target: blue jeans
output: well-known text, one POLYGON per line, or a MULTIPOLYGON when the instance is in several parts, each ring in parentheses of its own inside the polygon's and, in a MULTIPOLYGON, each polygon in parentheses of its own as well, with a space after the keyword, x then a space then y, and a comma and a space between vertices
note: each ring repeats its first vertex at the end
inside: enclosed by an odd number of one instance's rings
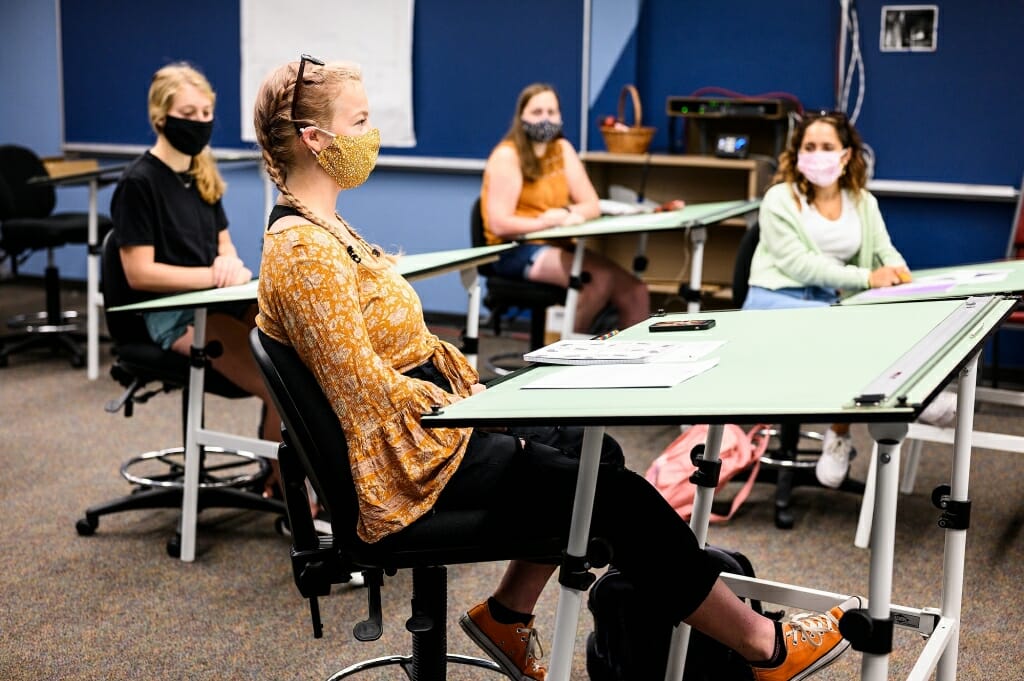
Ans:
POLYGON ((524 244, 502 253, 498 260, 492 264, 491 269, 496 275, 509 279, 528 280, 529 271, 541 251, 549 246, 542 244, 524 244))
POLYGON ((742 309, 778 309, 808 307, 817 307, 835 304, 838 300, 838 296, 835 290, 816 286, 783 288, 774 290, 756 286, 750 286, 742 309))

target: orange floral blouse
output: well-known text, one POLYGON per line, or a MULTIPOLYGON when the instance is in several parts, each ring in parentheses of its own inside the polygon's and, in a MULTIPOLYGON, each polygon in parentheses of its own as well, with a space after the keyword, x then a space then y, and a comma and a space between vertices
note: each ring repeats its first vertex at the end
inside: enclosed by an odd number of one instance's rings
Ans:
POLYGON ((477 373, 456 349, 427 330, 417 292, 392 268, 376 270, 354 263, 337 237, 310 223, 265 234, 258 290, 258 326, 274 339, 294 347, 305 364, 311 368, 336 413, 347 439, 351 472, 357 489, 359 511, 358 536, 372 543, 407 526, 430 509, 463 458, 471 429, 424 429, 419 418, 434 405, 448 405, 470 394, 470 386, 478 381, 477 373), (430 360, 450 382, 456 394, 447 393, 431 383, 406 377, 403 373, 430 360))

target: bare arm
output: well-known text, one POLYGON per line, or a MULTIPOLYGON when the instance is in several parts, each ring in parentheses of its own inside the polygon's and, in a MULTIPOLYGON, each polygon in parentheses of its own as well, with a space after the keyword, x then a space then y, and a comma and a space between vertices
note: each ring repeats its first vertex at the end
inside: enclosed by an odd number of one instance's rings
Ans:
POLYGON ((135 290, 165 293, 202 289, 244 283, 251 279, 251 272, 243 266, 236 256, 218 256, 214 266, 187 267, 155 262, 155 247, 148 245, 123 246, 120 250, 121 260, 129 286, 135 290), (215 278, 215 266, 222 257, 229 257, 237 261, 238 267, 234 269, 234 278, 226 283, 218 284, 215 278))
POLYGON ((567 140, 562 139, 558 141, 562 146, 566 177, 568 181, 571 201, 569 208, 572 213, 580 215, 584 221, 600 217, 600 208, 598 195, 577 152, 567 140))
MULTIPOLYGON (((514 239, 519 236, 562 224, 574 224, 565 222, 572 216, 567 207, 554 207, 535 217, 517 216, 515 212, 523 185, 523 180, 517 153, 509 146, 499 146, 487 161, 484 172, 488 193, 486 208, 488 227, 495 235, 504 239, 514 239)), ((576 222, 582 221, 576 217, 576 222)))

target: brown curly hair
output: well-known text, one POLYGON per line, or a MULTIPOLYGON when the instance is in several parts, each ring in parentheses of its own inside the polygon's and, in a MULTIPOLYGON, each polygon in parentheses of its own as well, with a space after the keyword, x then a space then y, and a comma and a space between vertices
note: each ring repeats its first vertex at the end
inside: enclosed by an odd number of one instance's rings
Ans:
POLYGON ((797 168, 798 155, 807 129, 812 123, 823 122, 831 125, 836 131, 843 148, 850 150, 850 158, 839 180, 839 188, 848 190, 855 198, 867 184, 867 166, 864 156, 863 142, 859 134, 845 114, 837 112, 824 112, 816 114, 807 114, 794 129, 784 150, 779 157, 779 165, 771 184, 786 183, 793 183, 807 198, 808 203, 814 203, 815 187, 797 168))

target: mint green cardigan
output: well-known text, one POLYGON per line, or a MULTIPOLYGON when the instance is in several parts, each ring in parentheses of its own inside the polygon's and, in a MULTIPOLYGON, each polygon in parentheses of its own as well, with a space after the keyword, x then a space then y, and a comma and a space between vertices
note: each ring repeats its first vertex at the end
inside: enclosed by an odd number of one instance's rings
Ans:
POLYGON ((905 266, 905 261, 892 243, 879 209, 877 199, 866 190, 861 191, 859 197, 853 197, 862 228, 861 247, 849 263, 842 265, 823 255, 804 229, 799 206, 794 199, 795 186, 786 183, 771 186, 764 195, 759 212, 760 239, 751 263, 749 284, 773 290, 791 287, 819 286, 847 291, 867 289, 870 272, 881 266, 905 266))

